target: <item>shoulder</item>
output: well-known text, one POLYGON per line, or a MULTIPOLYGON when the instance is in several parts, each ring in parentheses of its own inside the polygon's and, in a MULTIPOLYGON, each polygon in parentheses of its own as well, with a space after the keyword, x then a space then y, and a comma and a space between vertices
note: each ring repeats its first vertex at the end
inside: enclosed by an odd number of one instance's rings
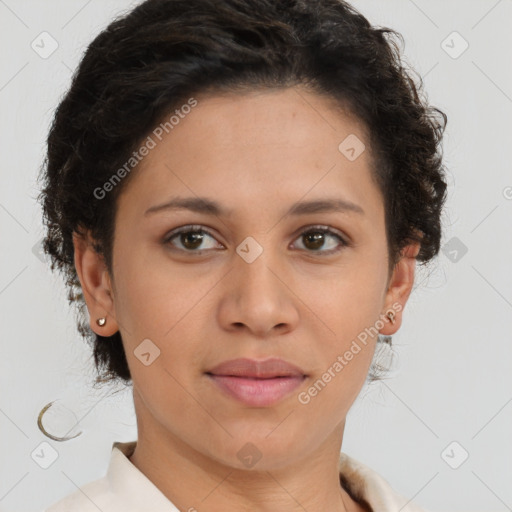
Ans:
POLYGON ((125 452, 130 454, 129 450, 133 448, 134 443, 122 443, 116 442, 112 444, 110 456, 110 461, 107 469, 102 477, 81 486, 74 491, 49 506, 43 512, 97 512, 101 510, 114 512, 127 510, 123 501, 124 495, 115 485, 116 480, 121 480, 127 485, 134 485, 136 483, 130 473, 126 471, 126 467, 130 464, 126 457, 125 452))
POLYGON ((105 477, 99 479, 84 485, 78 489, 46 508, 43 512, 98 512, 98 510, 118 510, 113 507, 113 497, 109 490, 105 477))
POLYGON ((172 512, 180 512, 162 493, 129 459, 136 445, 136 441, 129 442, 113 442, 110 461, 106 474, 100 478, 84 485, 44 510, 44 512, 124 512, 145 510, 172 512))
POLYGON ((340 479, 342 484, 355 500, 359 500, 365 502, 375 511, 382 512, 399 510, 402 512, 428 512, 420 507, 404 496, 394 490, 386 480, 374 470, 364 464, 349 456, 345 453, 340 453, 339 465, 340 479))

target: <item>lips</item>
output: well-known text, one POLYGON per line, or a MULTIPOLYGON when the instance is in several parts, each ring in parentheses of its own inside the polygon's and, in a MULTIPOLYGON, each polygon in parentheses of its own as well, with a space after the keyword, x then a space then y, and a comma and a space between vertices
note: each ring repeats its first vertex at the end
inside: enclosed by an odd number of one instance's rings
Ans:
POLYGON ((298 367, 282 359, 276 358, 271 358, 263 361, 259 361, 245 358, 240 358, 223 362, 210 370, 207 373, 214 375, 264 379, 280 377, 301 377, 305 376, 305 372, 298 367))
POLYGON ((307 376, 300 368, 281 359, 274 358, 263 361, 257 361, 249 359, 237 359, 224 362, 205 373, 214 384, 216 388, 228 396, 251 407, 270 407, 283 399, 303 383, 307 376))

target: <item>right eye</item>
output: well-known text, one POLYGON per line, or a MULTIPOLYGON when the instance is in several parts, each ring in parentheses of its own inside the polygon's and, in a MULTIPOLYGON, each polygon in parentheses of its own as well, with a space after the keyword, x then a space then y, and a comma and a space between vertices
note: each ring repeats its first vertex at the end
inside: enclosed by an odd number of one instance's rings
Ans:
POLYGON ((164 240, 164 244, 169 244, 178 250, 191 253, 202 253, 204 250, 213 249, 215 244, 208 246, 201 246, 205 240, 205 236, 214 239, 212 234, 201 226, 195 225, 188 225, 174 230, 167 234, 164 240), (178 246, 174 242, 175 238, 179 244, 178 246))

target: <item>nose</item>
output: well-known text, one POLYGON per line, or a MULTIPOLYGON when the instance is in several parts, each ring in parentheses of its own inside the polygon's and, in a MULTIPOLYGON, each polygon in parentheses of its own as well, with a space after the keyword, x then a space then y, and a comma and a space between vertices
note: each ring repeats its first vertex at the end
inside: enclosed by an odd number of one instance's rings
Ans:
POLYGON ((282 334, 295 330, 299 319, 298 299, 289 283, 292 279, 290 272, 283 269, 283 265, 279 265, 275 258, 271 262, 270 251, 264 250, 260 256, 250 263, 235 254, 234 267, 229 274, 223 293, 219 309, 219 322, 224 329, 230 331, 245 330, 255 336, 266 337, 276 334, 282 334))

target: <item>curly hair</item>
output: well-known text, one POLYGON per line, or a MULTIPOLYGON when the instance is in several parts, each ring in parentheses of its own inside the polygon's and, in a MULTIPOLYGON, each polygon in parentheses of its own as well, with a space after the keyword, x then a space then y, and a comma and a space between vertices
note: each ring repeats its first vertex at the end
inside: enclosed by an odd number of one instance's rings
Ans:
MULTIPOLYGON (((330 99, 364 123, 375 162, 372 174, 384 199, 389 268, 393 268, 408 242, 421 242, 416 260, 425 264, 439 253, 441 233, 441 213, 446 194, 440 142, 446 125, 446 114, 429 104, 422 93, 422 79, 403 62, 400 50, 401 36, 392 29, 376 27, 346 2, 335 0, 147 0, 116 19, 91 42, 73 75, 71 86, 56 109, 47 140, 47 152, 41 170, 43 187, 38 199, 42 204, 46 233, 42 248, 51 258, 51 271, 57 269, 65 276, 69 302, 77 305, 79 333, 91 344, 98 376, 95 383, 121 379, 127 384, 131 378, 119 331, 109 338, 94 334, 86 319, 86 306, 74 263, 73 233, 92 235, 95 250, 103 256, 108 270, 112 271, 112 252, 117 197, 133 176, 135 169, 100 201, 94 191, 103 186, 161 120, 195 93, 234 93, 266 88, 284 88, 299 85, 330 99)), ((379 364, 370 370, 370 380, 379 380, 379 364)), ((391 336, 379 336, 378 341, 391 345, 391 336)))

